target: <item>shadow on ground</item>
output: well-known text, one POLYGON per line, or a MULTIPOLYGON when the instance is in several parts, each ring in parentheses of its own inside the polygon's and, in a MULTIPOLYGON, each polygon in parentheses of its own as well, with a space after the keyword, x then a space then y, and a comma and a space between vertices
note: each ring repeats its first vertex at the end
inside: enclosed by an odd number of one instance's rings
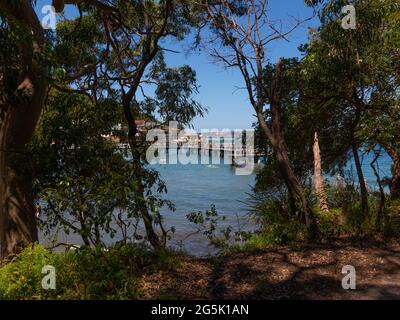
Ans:
POLYGON ((295 249, 284 247, 276 249, 250 253, 242 253, 211 259, 183 258, 179 265, 173 272, 152 274, 143 279, 143 290, 146 298, 179 299, 400 299, 400 247, 397 243, 390 246, 364 244, 355 245, 339 244, 317 246, 295 249), (356 270, 356 290, 344 290, 341 283, 344 276, 341 272, 344 265, 353 265, 356 270))

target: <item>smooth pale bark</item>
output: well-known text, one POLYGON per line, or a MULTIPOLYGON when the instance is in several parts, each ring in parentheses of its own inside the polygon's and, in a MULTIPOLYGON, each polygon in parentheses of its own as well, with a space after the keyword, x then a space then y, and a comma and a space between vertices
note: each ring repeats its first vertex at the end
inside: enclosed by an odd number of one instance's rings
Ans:
POLYGON ((320 148, 319 141, 318 133, 316 131, 314 134, 313 148, 314 166, 314 181, 315 191, 318 202, 319 207, 322 212, 329 212, 328 201, 327 203, 327 198, 324 187, 324 181, 322 175, 322 165, 320 148))

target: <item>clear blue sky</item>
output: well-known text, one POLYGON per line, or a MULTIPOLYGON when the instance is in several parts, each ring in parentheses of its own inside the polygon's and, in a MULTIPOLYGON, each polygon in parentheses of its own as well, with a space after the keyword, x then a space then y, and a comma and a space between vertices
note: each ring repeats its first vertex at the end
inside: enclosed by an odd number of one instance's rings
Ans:
MULTIPOLYGON (((205 50, 198 53, 187 54, 187 44, 184 42, 165 43, 165 47, 176 50, 182 53, 166 53, 167 62, 169 66, 177 66, 185 64, 189 65, 196 71, 199 85, 199 94, 196 99, 209 109, 209 113, 203 118, 195 118, 194 123, 195 129, 210 129, 214 128, 221 129, 225 128, 236 129, 243 129, 250 128, 255 119, 250 105, 245 90, 237 90, 236 87, 243 87, 244 83, 238 71, 230 70, 226 70, 220 65, 216 65, 213 60, 205 50)), ((282 41, 273 42, 267 51, 270 61, 275 62, 281 57, 291 57, 300 56, 297 49, 300 44, 307 42, 307 32, 308 26, 317 26, 317 19, 315 18, 297 29, 289 37, 290 42, 282 41)), ((270 0, 270 16, 274 19, 282 19, 284 23, 288 21, 288 17, 293 16, 297 18, 306 18, 312 16, 313 11, 305 6, 303 0, 270 0)), ((68 18, 76 15, 76 11, 72 5, 67 5, 65 13, 68 18)), ((38 0, 37 5, 37 10, 39 17, 41 16, 40 9, 43 5, 51 3, 51 0, 38 0)))

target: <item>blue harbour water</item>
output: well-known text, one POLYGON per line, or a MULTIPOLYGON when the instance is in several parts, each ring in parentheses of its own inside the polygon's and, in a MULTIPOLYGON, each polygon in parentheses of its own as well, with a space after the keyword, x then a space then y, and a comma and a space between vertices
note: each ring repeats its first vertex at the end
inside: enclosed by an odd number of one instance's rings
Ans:
MULTIPOLYGON (((168 191, 163 197, 175 203, 176 211, 173 212, 166 208, 161 208, 160 212, 164 218, 164 224, 166 228, 174 227, 176 231, 169 243, 171 247, 182 250, 193 255, 202 256, 214 254, 217 250, 212 247, 202 233, 196 233, 196 227, 186 219, 187 213, 208 210, 214 204, 219 216, 226 216, 226 220, 219 223, 221 228, 231 225, 234 231, 239 230, 254 230, 256 227, 249 216, 245 202, 255 182, 255 174, 249 175, 236 175, 235 170, 230 164, 218 164, 157 164, 150 167, 159 171, 162 178, 166 184, 168 191)), ((376 179, 370 166, 372 155, 368 155, 363 158, 363 170, 367 184, 371 189, 376 187, 376 179)), ((378 162, 381 177, 390 176, 391 159, 385 154, 378 162)), ((71 243, 80 243, 79 237, 72 235, 67 236, 63 234, 60 241, 71 243)), ((353 162, 349 162, 347 168, 357 180, 353 162)), ((106 243, 110 244, 119 238, 117 234, 115 239, 106 239, 106 243)))
MULTIPOLYGON (((359 155, 362 166, 364 177, 366 182, 370 189, 377 189, 377 180, 372 169, 370 165, 374 158, 374 154, 371 153, 363 154, 360 151, 359 155)), ((383 151, 381 155, 378 159, 375 165, 381 179, 385 177, 391 177, 391 171, 392 161, 390 157, 383 151)), ((357 181, 357 176, 355 167, 353 161, 349 161, 346 167, 346 171, 350 173, 354 178, 355 181, 357 181)))
POLYGON ((174 226, 177 232, 171 242, 172 246, 179 247, 181 240, 185 238, 183 249, 187 252, 198 255, 205 255, 215 252, 214 248, 210 247, 204 236, 201 233, 193 234, 197 228, 185 218, 188 213, 200 211, 204 212, 214 205, 219 216, 225 216, 227 220, 218 222, 220 229, 231 225, 234 231, 255 229, 249 218, 247 208, 244 202, 247 198, 247 194, 250 193, 255 180, 255 175, 236 175, 233 167, 228 164, 206 165, 180 165, 182 164, 170 165, 166 164, 153 166, 159 171, 161 176, 167 184, 168 191, 166 198, 174 202, 176 207, 176 212, 171 212, 165 209, 160 210, 164 216, 166 227, 174 226), (191 237, 186 238, 191 233, 191 237))
MULTIPOLYGON (((239 227, 246 230, 254 230, 255 226, 248 214, 248 209, 245 203, 249 193, 255 181, 255 174, 247 176, 237 176, 231 165, 222 164, 216 165, 169 165, 155 165, 154 169, 158 169, 168 188, 167 198, 174 202, 176 206, 176 212, 161 211, 164 215, 167 226, 175 226, 177 231, 175 241, 181 239, 193 230, 193 225, 185 218, 187 213, 193 211, 204 211, 210 208, 210 204, 214 204, 219 215, 224 215, 228 218, 222 223, 221 227, 230 225, 237 231, 239 227)), ((198 255, 206 255, 214 252, 213 248, 209 247, 203 236, 197 235, 186 240, 183 247, 187 252, 198 255)), ((369 189, 376 189, 376 178, 370 166, 373 157, 372 153, 364 156, 360 154, 364 176, 369 189)), ((390 176, 391 158, 384 154, 377 162, 380 177, 390 176)), ((357 181, 357 177, 353 161, 349 161, 345 171, 357 181)))

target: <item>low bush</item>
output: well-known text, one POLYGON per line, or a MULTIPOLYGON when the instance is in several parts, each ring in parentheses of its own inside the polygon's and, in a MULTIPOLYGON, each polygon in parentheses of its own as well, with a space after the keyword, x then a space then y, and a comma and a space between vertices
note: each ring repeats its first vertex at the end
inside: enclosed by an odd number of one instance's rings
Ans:
POLYGON ((61 253, 51 253, 38 244, 26 249, 13 259, 0 268, 0 299, 136 299, 141 297, 139 282, 142 275, 162 270, 172 269, 176 264, 176 255, 166 251, 153 251, 137 245, 125 245, 115 246, 107 249, 99 248, 83 248, 78 250, 61 253), (42 288, 42 279, 47 274, 42 274, 42 268, 47 265, 52 265, 56 271, 56 289, 50 289, 46 290, 42 288))
MULTIPOLYGON (((330 188, 328 193, 330 197, 329 203, 330 207, 329 212, 321 212, 315 202, 314 211, 320 233, 321 240, 327 241, 340 238, 361 239, 366 237, 379 239, 391 237, 400 233, 400 205, 387 196, 379 224, 377 220, 377 212, 379 205, 379 195, 371 194, 369 204, 369 215, 364 217, 358 195, 351 187, 346 191, 330 188)), ((250 206, 253 216, 260 227, 258 231, 252 234, 246 244, 233 246, 232 251, 247 251, 256 250, 278 245, 297 245, 307 241, 307 230, 304 224, 300 221, 298 211, 292 211, 287 201, 287 197, 267 197, 252 196, 250 206)))

